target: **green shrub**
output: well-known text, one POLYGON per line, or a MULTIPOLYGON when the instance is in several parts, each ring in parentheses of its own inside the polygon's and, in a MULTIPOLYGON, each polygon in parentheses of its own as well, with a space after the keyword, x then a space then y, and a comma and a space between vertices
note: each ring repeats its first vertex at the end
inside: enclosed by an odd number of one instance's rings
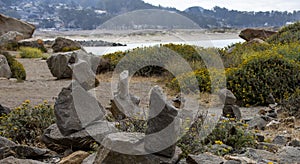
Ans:
POLYGON ((287 43, 300 42, 300 22, 296 22, 296 23, 283 27, 282 29, 278 31, 278 33, 270 37, 267 41, 267 42, 272 43, 287 43))
POLYGON ((20 56, 23 58, 42 58, 44 57, 43 53, 40 49, 36 48, 26 47, 21 47, 19 48, 20 54, 20 56))
POLYGON ((12 56, 7 52, 0 52, 0 54, 4 55, 6 58, 10 67, 12 74, 12 78, 15 78, 20 81, 25 80, 26 80, 26 72, 22 64, 19 62, 12 56))
POLYGON ((271 92, 275 98, 278 102, 286 96, 294 92, 297 87, 299 87, 300 81, 299 64, 293 60, 288 59, 276 53, 275 54, 271 51, 264 51, 263 55, 260 53, 255 53, 241 64, 238 68, 228 69, 227 72, 227 84, 228 88, 234 93, 238 100, 239 105, 245 106, 252 105, 268 105, 266 99, 271 92))
POLYGON ((25 100, 25 102, 19 107, 15 108, 12 112, 7 115, 0 118, 0 135, 4 137, 8 138, 20 144, 35 145, 37 146, 39 142, 39 138, 42 134, 45 129, 55 122, 54 111, 53 106, 50 106, 46 101, 42 104, 32 107, 29 100, 25 100))
MULTIPOLYGON (((223 120, 219 123, 217 125, 210 135, 204 140, 204 144, 207 145, 212 145, 217 144, 221 145, 224 144, 230 146, 237 152, 241 150, 246 147, 253 147, 257 144, 256 143, 255 135, 248 130, 247 131, 248 124, 245 124, 241 122, 237 122, 232 118, 229 120, 223 120)), ((223 156, 226 151, 224 152, 217 152, 222 154, 223 156)))
POLYGON ((174 78, 171 82, 167 84, 167 88, 168 87, 177 92, 181 91, 189 93, 189 92, 193 92, 198 90, 201 92, 211 92, 216 91, 211 89, 225 88, 226 82, 224 70, 212 69, 209 70, 205 68, 203 69, 199 69, 193 72, 186 73, 181 75, 176 78, 174 78), (214 83, 211 83, 213 79, 214 83), (194 77, 195 78, 197 79, 195 81, 194 77))
POLYGON ((214 126, 209 124, 207 125, 203 124, 207 118, 204 114, 197 116, 190 128, 187 128, 188 131, 186 133, 177 143, 177 144, 181 149, 183 153, 182 154, 185 158, 189 154, 197 154, 205 152, 212 152, 216 154, 222 156, 230 153, 237 152, 241 151, 243 147, 254 147, 256 144, 256 140, 254 134, 247 129, 248 125, 241 122, 236 122, 236 120, 232 118, 229 120, 222 120, 216 125, 212 131, 208 130, 214 126), (214 144, 221 145, 225 144, 233 148, 222 148, 219 150, 212 150, 212 145, 216 145, 214 144), (200 136, 206 133, 210 135, 204 136, 200 136))
POLYGON ((292 95, 285 100, 283 102, 282 107, 284 111, 287 111, 290 116, 295 116, 296 118, 300 118, 300 89, 298 88, 292 95))
POLYGON ((119 63, 122 67, 127 68, 125 67, 131 68, 129 67, 141 68, 136 74, 141 76, 160 75, 167 71, 163 68, 176 69, 177 74, 181 72, 179 71, 187 68, 177 68, 183 63, 174 63, 179 57, 190 65, 190 67, 194 70, 206 68, 206 63, 208 65, 216 61, 215 57, 219 57, 217 49, 213 48, 204 48, 195 46, 180 44, 179 45, 173 44, 166 44, 162 45, 150 47, 136 48, 132 50, 121 52, 121 51, 104 55, 102 57, 108 60, 110 64, 110 71, 114 70, 119 63), (206 58, 205 63, 202 57, 206 58), (140 67, 144 65, 148 65, 142 68, 140 67), (165 62, 162 64, 161 62, 165 62), (177 58, 174 57, 177 56, 177 58))

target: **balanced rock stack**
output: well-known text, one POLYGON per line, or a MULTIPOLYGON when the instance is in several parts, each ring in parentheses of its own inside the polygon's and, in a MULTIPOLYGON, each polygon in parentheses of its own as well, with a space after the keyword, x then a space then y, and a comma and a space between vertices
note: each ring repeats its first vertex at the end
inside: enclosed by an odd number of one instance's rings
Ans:
POLYGON ((241 113, 239 108, 236 104, 236 98, 233 93, 229 90, 225 88, 225 89, 220 90, 219 95, 219 96, 221 100, 224 104, 223 111, 223 115, 224 117, 235 118, 238 120, 242 119, 241 118, 241 113))
POLYGON ((118 88, 117 92, 114 93, 114 97, 111 101, 111 108, 109 108, 113 116, 116 120, 121 120, 127 117, 137 117, 141 119, 144 117, 141 115, 142 111, 138 106, 140 102, 140 98, 129 93, 129 73, 127 69, 120 74, 119 79, 118 88))

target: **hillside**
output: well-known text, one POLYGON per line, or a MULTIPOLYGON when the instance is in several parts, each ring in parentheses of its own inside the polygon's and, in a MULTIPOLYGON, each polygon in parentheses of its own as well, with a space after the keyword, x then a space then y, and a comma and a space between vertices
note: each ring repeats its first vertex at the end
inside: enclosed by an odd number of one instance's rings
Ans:
MULTIPOLYGON (((154 9, 171 11, 184 16, 190 19, 203 28, 235 28, 273 26, 278 27, 284 25, 288 22, 294 22, 300 20, 300 11, 286 12, 280 12, 276 11, 268 12, 247 12, 231 10, 224 8, 216 7, 211 10, 208 10, 197 6, 189 8, 184 11, 179 11, 173 8, 166 8, 159 6, 154 6, 141 0, 102 0, 98 1, 92 0, 17 0, 13 1, 7 0, 0 0, 0 13, 26 21, 34 24, 39 28, 43 29, 62 30, 74 30, 78 29, 89 30, 94 29, 101 25, 108 20, 118 15, 137 10, 154 9)), ((174 21, 166 21, 158 16, 159 17, 154 17, 155 13, 148 16, 155 19, 160 18, 164 25, 158 25, 149 20, 146 24, 133 24, 125 28, 135 28, 178 28, 183 26, 174 27, 174 21), (166 22, 171 22, 169 26, 166 22)), ((142 22, 139 20, 134 20, 134 22, 142 22)), ((192 26, 184 28, 194 28, 192 26)), ((142 20, 143 23, 146 20, 142 20)))

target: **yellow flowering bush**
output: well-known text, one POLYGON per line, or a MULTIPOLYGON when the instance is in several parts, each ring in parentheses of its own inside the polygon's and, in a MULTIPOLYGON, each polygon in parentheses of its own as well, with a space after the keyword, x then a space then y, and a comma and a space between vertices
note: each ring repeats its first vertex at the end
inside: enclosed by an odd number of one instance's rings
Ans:
MULTIPOLYGON (((204 144, 208 145, 212 145, 215 144, 220 145, 224 144, 230 146, 236 151, 238 151, 244 147, 254 147, 256 144, 255 135, 251 132, 247 130, 247 126, 241 122, 232 121, 228 120, 224 120, 220 122, 219 122, 215 128, 209 136, 205 139, 204 144)), ((226 154, 229 153, 228 151, 226 154)))
POLYGON ((45 102, 42 104, 32 107, 29 100, 25 100, 23 104, 13 110, 7 115, 0 117, 0 135, 4 137, 9 138, 14 141, 20 144, 34 145, 38 145, 39 141, 39 138, 42 134, 45 129, 55 122, 54 110, 52 106, 45 102))
POLYGON ((260 53, 256 53, 243 62, 238 68, 234 69, 229 69, 227 72, 227 87, 234 93, 238 100, 239 105, 245 106, 250 105, 268 105, 266 99, 271 92, 275 98, 278 102, 284 98, 284 95, 289 95, 294 92, 297 87, 299 87, 300 79, 300 75, 299 71, 300 67, 298 62, 284 57, 285 56, 275 53, 275 54, 269 51, 264 51, 263 55, 260 53))
POLYGON ((295 23, 284 27, 280 30, 279 29, 278 33, 270 37, 267 41, 270 43, 287 43, 300 42, 300 23, 299 21, 295 23))

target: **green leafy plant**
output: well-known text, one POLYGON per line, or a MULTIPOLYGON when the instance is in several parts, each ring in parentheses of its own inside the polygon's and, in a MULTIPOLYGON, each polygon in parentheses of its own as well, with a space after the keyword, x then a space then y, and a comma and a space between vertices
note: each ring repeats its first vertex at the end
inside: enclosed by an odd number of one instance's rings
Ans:
POLYGON ((19 49, 20 53, 20 56, 23 58, 43 58, 45 56, 41 50, 37 48, 25 47, 20 47, 19 49))
POLYGON ((6 58, 10 67, 12 74, 12 78, 15 78, 20 81, 25 80, 26 80, 26 72, 22 64, 19 62, 12 56, 7 52, 0 52, 0 54, 4 55, 6 58))
POLYGON ((53 106, 49 105, 46 101, 42 104, 32 107, 29 100, 25 100, 25 102, 20 106, 12 110, 12 112, 7 115, 0 117, 0 135, 4 137, 8 138, 20 144, 33 145, 38 146, 40 142, 39 139, 45 129, 55 122, 55 119, 53 106))
POLYGON ((296 23, 283 27, 282 29, 278 31, 278 33, 270 37, 267 41, 270 43, 287 43, 300 42, 300 22, 296 22, 296 23))

